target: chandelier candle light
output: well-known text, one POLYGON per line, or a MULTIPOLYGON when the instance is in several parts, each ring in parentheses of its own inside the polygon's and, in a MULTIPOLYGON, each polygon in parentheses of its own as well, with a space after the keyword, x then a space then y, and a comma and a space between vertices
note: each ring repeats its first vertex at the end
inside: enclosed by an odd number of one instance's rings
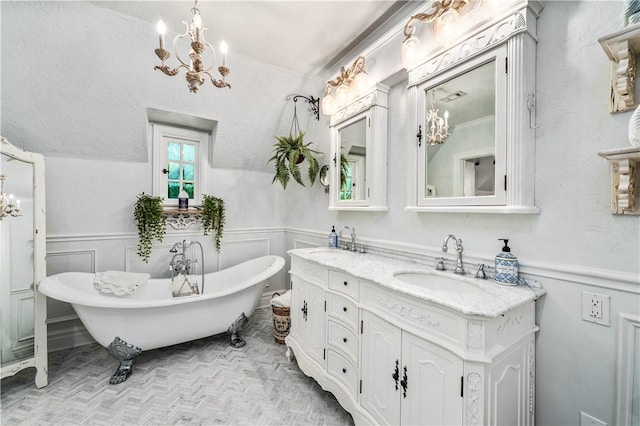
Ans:
POLYGON ((458 16, 460 10, 464 8, 471 0, 442 0, 431 3, 432 13, 419 13, 410 17, 404 29, 405 38, 403 42, 401 52, 403 67, 408 70, 412 68, 416 65, 416 52, 420 44, 420 40, 415 34, 415 27, 411 24, 415 21, 429 23, 435 21, 444 25, 445 29, 450 28, 452 24, 458 16))
POLYGON ((431 109, 428 110, 427 115, 427 126, 428 124, 427 142, 432 146, 443 143, 450 135, 448 122, 449 112, 445 109, 444 115, 444 119, 438 116, 440 110, 436 108, 435 101, 435 88, 432 92, 432 104, 431 109))
POLYGON ((169 76, 176 76, 181 68, 186 68, 186 78, 189 89, 192 93, 196 93, 205 80, 206 74, 216 88, 232 87, 224 79, 230 72, 226 64, 227 45, 223 40, 220 47, 222 58, 221 66, 218 67, 218 71, 222 77, 220 80, 214 78, 209 72, 213 67, 215 60, 215 52, 213 46, 204 39, 204 32, 207 28, 203 26, 200 11, 197 7, 198 0, 195 0, 194 6, 191 10, 192 16, 191 23, 183 22, 186 26, 186 30, 184 34, 178 35, 174 38, 173 49, 177 59, 182 64, 172 69, 164 63, 170 56, 169 51, 165 50, 164 41, 164 37, 166 30, 166 26, 162 20, 158 21, 157 28, 159 35, 159 48, 155 49, 155 53, 161 61, 161 65, 154 66, 154 70, 159 70, 169 76), (189 37, 191 49, 189 53, 189 61, 184 61, 180 56, 176 47, 178 40, 189 37), (211 62, 206 69, 202 58, 202 54, 208 46, 212 57, 211 62))
POLYGON ((21 216, 20 200, 15 200, 13 194, 11 194, 8 197, 4 191, 4 182, 7 176, 3 174, 4 175, 0 175, 0 203, 1 207, 0 216, 0 220, 7 216, 18 217, 16 216, 21 216))
POLYGON ((359 56, 348 69, 341 67, 339 75, 333 80, 328 81, 325 86, 325 95, 322 101, 322 110, 325 115, 331 115, 348 104, 352 100, 364 94, 369 87, 370 81, 365 70, 365 57, 359 56))

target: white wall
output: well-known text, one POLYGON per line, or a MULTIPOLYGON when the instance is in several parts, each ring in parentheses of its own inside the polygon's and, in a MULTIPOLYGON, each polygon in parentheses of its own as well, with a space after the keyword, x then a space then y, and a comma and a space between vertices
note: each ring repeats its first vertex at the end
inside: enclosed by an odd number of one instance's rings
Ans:
MULTIPOLYGON (((638 218, 609 214, 609 165, 596 154, 600 150, 627 146, 628 113, 608 114, 609 63, 596 38, 620 28, 623 1, 547 2, 538 23, 537 120, 541 124, 536 137, 536 204, 542 211, 537 215, 406 213, 406 146, 413 131, 405 126, 408 107, 405 82, 393 85, 390 92, 388 134, 388 213, 328 212, 328 196, 319 185, 308 189, 292 184, 285 192, 271 182, 272 175, 265 163, 275 136, 289 131, 291 107, 283 98, 289 93, 317 94, 323 82, 232 54, 231 91, 203 87, 198 95, 189 94, 182 77, 167 77, 153 70, 154 26, 85 3, 65 2, 2 2, 2 133, 18 146, 47 155, 48 271, 141 268, 135 261, 135 231, 132 214, 135 195, 152 187, 144 111, 148 106, 218 120, 219 124, 210 182, 213 193, 227 201, 227 232, 221 258, 209 252, 217 267, 258 252, 284 253, 286 249, 324 243, 332 225, 355 225, 359 239, 371 245, 431 256, 438 254, 443 237, 450 232, 464 239, 466 260, 489 262, 502 246, 496 238, 508 238, 525 274, 539 280, 548 292, 538 303, 537 320, 541 328, 537 342, 537 424, 577 424, 580 409, 610 424, 614 424, 617 313, 639 314, 640 233, 638 218), (581 320, 581 293, 586 289, 611 296, 611 327, 598 326, 581 320)), ((370 76, 382 80, 399 70, 401 34, 370 53, 370 76)), ((319 123, 301 113, 301 125, 326 155, 330 151, 326 116, 319 123)), ((77 328, 66 307, 50 306, 50 336, 77 328)), ((149 268, 161 268, 164 246, 157 249, 149 268)), ((282 274, 272 288, 286 285, 282 274)), ((166 245, 182 236, 169 235, 166 245)))

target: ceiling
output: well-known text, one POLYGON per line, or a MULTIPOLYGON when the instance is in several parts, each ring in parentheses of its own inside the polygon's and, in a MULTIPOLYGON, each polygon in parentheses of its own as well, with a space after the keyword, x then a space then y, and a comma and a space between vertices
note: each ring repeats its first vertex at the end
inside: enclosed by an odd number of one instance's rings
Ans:
MULTIPOLYGON (((341 0, 325 1, 302 0, 276 1, 265 0, 245 1, 199 0, 198 4, 203 22, 208 29, 205 33, 206 40, 216 46, 224 39, 229 46, 229 62, 236 53, 306 75, 317 73, 332 66, 359 43, 372 31, 409 3, 408 1, 369 0, 345 1, 341 0)), ((172 38, 171 33, 185 33, 184 21, 190 22, 193 1, 92 1, 95 5, 113 10, 154 24, 161 18, 167 26, 167 45, 172 38)))

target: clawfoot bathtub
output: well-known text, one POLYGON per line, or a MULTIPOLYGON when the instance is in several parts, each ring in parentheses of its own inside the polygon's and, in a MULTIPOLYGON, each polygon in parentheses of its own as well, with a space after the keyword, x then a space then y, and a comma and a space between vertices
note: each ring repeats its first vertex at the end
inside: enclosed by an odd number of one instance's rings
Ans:
MULTIPOLYGON (((93 286, 94 274, 73 272, 57 274, 44 279, 38 287, 39 291, 49 297, 71 304, 85 327, 94 339, 112 353, 131 352, 140 352, 135 349, 149 350, 193 340, 229 331, 233 335, 232 344, 237 347, 243 346, 244 342, 238 335, 239 328, 247 321, 241 317, 252 315, 264 291, 267 280, 281 270, 285 263, 281 256, 263 256, 221 271, 205 274, 205 294, 191 297, 173 298, 170 289, 170 279, 151 279, 130 295, 122 296, 102 293, 93 286)), ((131 356, 120 373, 120 382, 126 380, 131 372, 131 356)))

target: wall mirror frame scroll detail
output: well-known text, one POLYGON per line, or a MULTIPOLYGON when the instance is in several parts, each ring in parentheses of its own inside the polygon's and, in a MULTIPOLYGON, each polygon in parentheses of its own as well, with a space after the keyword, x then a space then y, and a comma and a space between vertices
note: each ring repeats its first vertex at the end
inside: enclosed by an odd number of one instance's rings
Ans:
POLYGON ((40 154, 24 151, 13 145, 5 138, 0 136, 0 174, 6 175, 4 191, 14 193, 21 201, 21 216, 15 217, 7 216, 0 220, 1 282, 0 288, 1 359, 0 374, 2 378, 9 377, 26 368, 36 367, 35 383, 38 388, 48 385, 46 306, 46 297, 37 291, 38 284, 46 275, 46 237, 44 157, 40 154))
POLYGON ((512 6, 491 16, 479 14, 475 17, 478 23, 447 48, 427 52, 416 67, 408 70, 409 121, 407 210, 417 212, 540 213, 534 202, 535 114, 536 21, 542 8, 538 1, 516 1, 512 6), (442 143, 429 136, 435 127, 440 128, 443 123, 448 132, 442 143), (429 120, 438 110, 438 120, 429 120))
POLYGON ((329 210, 374 211, 387 211, 387 116, 389 87, 379 83, 367 93, 331 116, 330 123, 331 128, 330 197, 329 210))

